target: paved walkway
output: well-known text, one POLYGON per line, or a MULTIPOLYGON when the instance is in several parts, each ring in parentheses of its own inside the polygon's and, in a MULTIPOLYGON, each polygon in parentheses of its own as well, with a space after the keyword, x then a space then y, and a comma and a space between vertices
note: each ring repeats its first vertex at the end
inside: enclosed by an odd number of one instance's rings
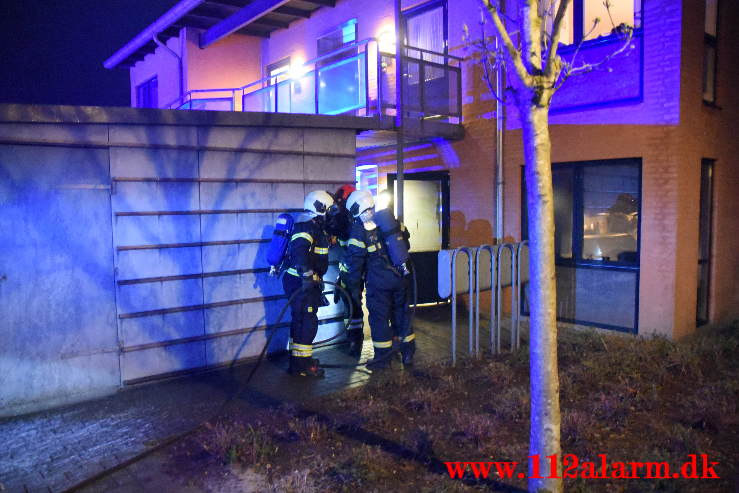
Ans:
MULTIPOLYGON (((228 399, 241 389, 252 367, 244 365, 231 372, 220 371, 126 389, 106 398, 29 415, 0 420, 0 491, 21 492, 53 492, 64 491, 95 475, 130 459, 174 436, 182 434, 219 411, 228 399)), ((305 402, 312 398, 365 383, 371 374, 362 367, 350 369, 328 369, 326 379, 317 380, 295 379, 286 374, 287 356, 264 361, 252 379, 249 395, 272 402, 305 402)), ((450 359, 449 323, 450 311, 448 306, 418 309, 415 323, 418 347, 418 363, 450 359)), ((318 350, 322 363, 347 364, 355 361, 344 354, 342 345, 318 350)), ((467 338, 460 334, 458 345, 460 352, 466 351, 467 338)), ((371 341, 365 340, 363 359, 371 355, 371 341)), ((466 319, 461 312, 459 322, 466 335, 466 319)))

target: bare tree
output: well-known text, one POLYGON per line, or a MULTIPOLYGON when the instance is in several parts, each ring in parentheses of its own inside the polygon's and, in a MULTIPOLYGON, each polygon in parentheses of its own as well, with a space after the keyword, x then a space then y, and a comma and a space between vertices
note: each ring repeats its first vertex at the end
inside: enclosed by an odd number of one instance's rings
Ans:
MULTIPOLYGON (((471 43, 480 53, 486 82, 492 94, 499 100, 517 106, 521 121, 525 163, 530 251, 530 365, 531 401, 530 455, 540 458, 539 478, 529 478, 529 492, 562 492, 561 464, 559 385, 557 359, 556 294, 554 254, 554 213, 549 126, 549 112, 553 94, 571 76, 589 72, 628 49, 633 29, 626 25, 613 26, 613 33, 623 37, 624 41, 618 49, 597 63, 578 63, 579 44, 567 62, 557 55, 562 25, 571 0, 517 0, 518 8, 515 17, 507 16, 512 9, 503 10, 498 0, 480 0, 484 8, 481 23, 481 38, 471 43), (507 84, 501 95, 495 90, 494 75, 499 69, 507 75, 507 84), (494 42, 486 35, 486 21, 492 21, 494 42)), ((602 0, 610 19, 610 0, 602 0)), ((598 22, 596 18, 592 29, 583 38, 594 31, 598 22)))

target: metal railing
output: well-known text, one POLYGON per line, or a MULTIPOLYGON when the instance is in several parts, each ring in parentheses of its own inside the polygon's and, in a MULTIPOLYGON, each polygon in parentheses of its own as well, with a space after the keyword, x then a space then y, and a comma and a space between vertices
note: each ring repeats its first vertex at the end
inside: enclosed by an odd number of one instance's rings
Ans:
POLYGON ((404 110, 408 115, 427 118, 438 117, 448 117, 454 119, 461 119, 461 70, 460 63, 462 59, 446 54, 409 46, 403 46, 404 53, 402 57, 403 69, 403 98, 404 110))
POLYGON ((457 257, 461 252, 467 256, 468 280, 467 293, 469 297, 468 318, 468 354, 472 356, 480 356, 480 293, 487 290, 491 291, 490 312, 490 351, 494 354, 500 353, 502 348, 502 330, 505 317, 503 308, 504 288, 510 288, 510 351, 517 350, 520 346, 520 332, 523 286, 528 280, 528 241, 517 243, 505 243, 498 245, 483 245, 476 247, 461 247, 453 250, 449 256, 450 265, 448 271, 440 268, 440 272, 450 273, 451 277, 450 295, 452 308, 451 323, 451 348, 452 364, 456 364, 457 356, 457 294, 462 294, 457 285, 457 257), (486 252, 490 262, 485 266, 481 266, 481 259, 485 257, 482 252, 486 252), (484 279, 481 273, 486 273, 489 277, 484 279))
MULTIPOLYGON (((376 38, 369 38, 345 46, 293 68, 289 72, 263 78, 240 87, 191 90, 165 107, 172 109, 184 109, 321 114, 351 114, 357 116, 394 116, 396 112, 395 81, 395 54, 381 52, 376 38)), ((461 122, 461 58, 403 45, 402 63, 405 115, 426 118, 445 119, 455 123, 461 122)))

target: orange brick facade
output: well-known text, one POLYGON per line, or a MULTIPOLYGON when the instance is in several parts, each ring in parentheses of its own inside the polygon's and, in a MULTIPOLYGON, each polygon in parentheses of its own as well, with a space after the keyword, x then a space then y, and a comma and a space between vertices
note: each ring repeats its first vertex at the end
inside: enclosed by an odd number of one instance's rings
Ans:
MULTIPOLYGON (((695 331, 701 159, 715 159, 709 317, 711 323, 725 323, 739 317, 739 252, 739 141, 734 134, 739 126, 739 105, 731 84, 738 79, 736 64, 738 40, 736 27, 739 11, 736 1, 721 1, 718 27, 716 107, 705 105, 702 100, 704 1, 685 0, 680 8, 665 0, 645 0, 645 33, 644 61, 645 81, 641 104, 552 117, 552 163, 627 158, 642 158, 640 262, 638 326, 640 334, 658 334, 678 338, 695 331), (652 124, 607 124, 625 117, 622 112, 635 112, 631 116, 645 114, 652 124), (675 123, 668 122, 670 115, 679 115, 675 123), (676 88, 663 81, 674 79, 676 88), (659 124, 662 113, 667 123, 659 124), (576 124, 580 116, 585 124, 576 124)), ((450 172, 451 219, 451 247, 494 242, 495 121, 492 114, 494 105, 481 81, 478 66, 467 61, 463 72, 465 139, 455 142, 434 142, 429 145, 408 144, 405 167, 410 173, 415 169, 445 169, 450 172)), ((523 159, 520 130, 508 129, 504 139, 504 231, 507 239, 521 239, 521 178, 523 159)), ((379 163, 379 189, 384 187, 384 174, 394 171, 394 154, 389 147, 360 152, 359 163, 379 163)))

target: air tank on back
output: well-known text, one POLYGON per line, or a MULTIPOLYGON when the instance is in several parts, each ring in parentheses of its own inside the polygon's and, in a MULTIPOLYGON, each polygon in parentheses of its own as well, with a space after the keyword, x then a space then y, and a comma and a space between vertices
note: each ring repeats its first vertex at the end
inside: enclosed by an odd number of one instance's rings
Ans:
POLYGON ((373 219, 383 236, 388 255, 392 264, 400 270, 403 275, 408 275, 407 263, 410 258, 408 244, 401 229, 400 225, 389 207, 375 212, 373 219))

